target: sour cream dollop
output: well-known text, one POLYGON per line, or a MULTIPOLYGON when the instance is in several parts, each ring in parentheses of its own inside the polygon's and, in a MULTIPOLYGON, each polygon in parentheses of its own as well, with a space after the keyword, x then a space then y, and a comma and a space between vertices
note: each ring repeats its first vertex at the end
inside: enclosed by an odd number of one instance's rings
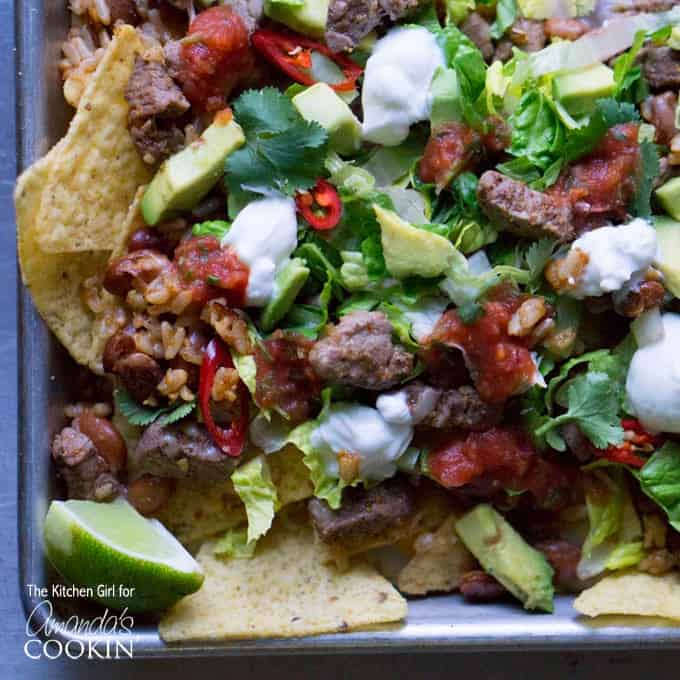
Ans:
POLYGON ((429 118, 431 107, 430 83, 437 68, 445 66, 443 53, 432 33, 421 27, 393 29, 383 38, 376 43, 366 64, 362 96, 362 104, 364 113, 363 136, 366 140, 387 146, 393 146, 402 142, 408 135, 410 126, 414 123, 429 118))
POLYGON ((250 203, 238 214, 231 227, 221 242, 223 247, 231 247, 242 262, 250 268, 248 284, 246 291, 246 306, 264 307, 274 294, 276 275, 290 257, 297 244, 297 220, 294 200, 286 197, 267 197, 250 203))
POLYGON ((359 471, 360 477, 365 480, 381 480, 393 476, 397 469, 395 461, 407 450, 413 435, 413 428, 409 424, 390 422, 385 419, 377 409, 361 405, 340 402, 331 406, 328 413, 321 421, 311 436, 311 445, 322 453, 327 474, 335 477, 339 475, 337 456, 341 451, 358 455, 361 459, 359 471))
POLYGON ((413 405, 409 405, 408 390, 399 390, 394 392, 381 394, 376 401, 376 407, 384 419, 389 422, 414 426, 421 422, 435 407, 439 397, 437 390, 427 390, 413 405))
POLYGON ((636 415, 644 427, 652 433, 664 432, 680 433, 680 354, 677 349, 680 345, 680 314, 667 313, 662 316, 663 336, 656 341, 639 348, 634 354, 629 369, 626 382, 626 393, 636 415))
POLYGON ((653 263, 657 257, 657 241, 655 229, 645 220, 638 218, 627 224, 615 227, 602 227, 589 232, 572 243, 572 249, 577 248, 588 255, 588 262, 575 289, 569 291, 570 296, 580 299, 587 297, 596 297, 619 290, 637 274, 643 271, 653 263))

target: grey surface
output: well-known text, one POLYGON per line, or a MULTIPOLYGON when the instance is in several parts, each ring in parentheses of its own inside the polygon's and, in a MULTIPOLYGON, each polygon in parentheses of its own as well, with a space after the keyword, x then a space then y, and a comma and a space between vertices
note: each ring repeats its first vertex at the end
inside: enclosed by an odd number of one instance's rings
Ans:
MULTIPOLYGON (((609 673, 623 679, 640 677, 643 672, 656 672, 660 678, 677 675, 674 667, 680 655, 668 653, 564 654, 481 654, 452 656, 439 654, 401 656, 393 654, 384 657, 352 656, 238 659, 182 661, 180 666, 175 662, 154 662, 138 661, 133 664, 96 666, 88 662, 32 661, 23 655, 24 634, 23 617, 19 603, 16 563, 16 433, 17 427, 15 266, 11 193, 14 174, 14 144, 12 86, 12 59, 8 58, 0 64, 0 81, 4 86, 0 109, 3 125, 0 129, 1 196, 0 263, 0 387, 0 441, 3 445, 0 467, 0 544, 4 549, 0 554, 1 577, 0 597, 0 678, 92 678, 94 671, 102 680, 122 674, 126 677, 167 678, 179 677, 187 672, 184 664, 191 664, 190 672, 235 677, 307 677, 322 675, 326 678, 343 677, 390 677, 395 676, 442 677, 471 672, 486 678, 556 677, 591 678, 609 673)), ((4 0, 0 4, 0 42, 6 55, 12 55, 12 5, 4 0)))

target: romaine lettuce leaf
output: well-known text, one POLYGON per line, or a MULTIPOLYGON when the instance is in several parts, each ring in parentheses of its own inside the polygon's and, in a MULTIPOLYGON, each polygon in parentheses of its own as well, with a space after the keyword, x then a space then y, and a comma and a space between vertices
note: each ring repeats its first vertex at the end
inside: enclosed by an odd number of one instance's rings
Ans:
POLYGON ((256 542, 258 538, 267 533, 273 521, 278 504, 277 491, 271 479, 268 464, 264 456, 260 455, 237 468, 233 473, 231 478, 235 491, 245 506, 248 519, 247 542, 252 543, 256 542))
POLYGON ((228 530, 221 538, 217 540, 214 546, 213 551, 215 555, 239 559, 250 559, 254 554, 256 546, 256 541, 248 542, 247 535, 247 527, 241 527, 228 530))
POLYGON ((667 442, 655 452, 640 471, 636 474, 644 493, 657 503, 666 513, 673 528, 680 532, 680 445, 674 442, 667 442))

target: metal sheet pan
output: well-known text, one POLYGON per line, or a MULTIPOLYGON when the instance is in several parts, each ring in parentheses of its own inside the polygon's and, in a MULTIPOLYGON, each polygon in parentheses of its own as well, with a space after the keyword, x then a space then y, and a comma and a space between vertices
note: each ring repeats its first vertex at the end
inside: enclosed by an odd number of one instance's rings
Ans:
MULTIPOLYGON (((134 648, 136 657, 166 657, 361 651, 405 652, 435 650, 447 651, 612 648, 626 649, 668 647, 680 648, 680 627, 657 621, 638 622, 635 626, 621 618, 589 623, 577 617, 568 596, 558 598, 554 616, 527 613, 513 604, 472 606, 453 595, 411 600, 408 620, 401 625, 366 631, 304 638, 167 645, 162 642, 153 623, 137 622, 134 631, 134 648)), ((55 489, 49 454, 50 436, 61 423, 61 410, 65 397, 62 387, 73 373, 73 364, 36 315, 27 292, 20 286, 18 292, 20 310, 18 334, 19 360, 19 428, 20 481, 19 492, 20 584, 26 614, 34 610, 41 600, 29 597, 25 584, 47 585, 54 579, 42 549, 42 522, 55 489)), ((19 164, 22 169, 39 157, 64 133, 70 113, 62 98, 57 69, 60 43, 67 30, 66 0, 24 0, 15 4, 17 45, 17 117, 19 164)), ((90 617, 96 611, 91 605, 62 603, 55 616, 62 619, 72 613, 90 617)), ((42 607, 32 619, 39 624, 48 614, 42 607)), ((119 637, 121 642, 129 641, 128 635, 119 637)))

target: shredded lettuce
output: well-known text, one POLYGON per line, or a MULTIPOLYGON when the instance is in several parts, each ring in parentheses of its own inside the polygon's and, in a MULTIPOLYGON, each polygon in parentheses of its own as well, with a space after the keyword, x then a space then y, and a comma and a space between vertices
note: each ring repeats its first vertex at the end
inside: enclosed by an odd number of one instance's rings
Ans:
POLYGON ((248 529, 244 527, 243 527, 228 530, 221 538, 217 540, 214 546, 213 551, 215 555, 239 559, 250 559, 254 554, 256 546, 256 541, 249 542, 247 537, 248 529))
POLYGON ((247 543, 254 543, 270 529, 278 504, 277 491, 271 479, 268 464, 264 456, 260 455, 237 468, 233 473, 231 479, 236 493, 244 504, 248 518, 247 543))
POLYGON ((616 467, 592 470, 588 478, 589 484, 586 493, 586 503, 590 527, 588 534, 582 548, 582 556, 577 568, 578 577, 584 580, 594 577, 607 569, 614 570, 636 565, 644 555, 642 540, 642 528, 630 495, 624 469, 616 467))
POLYGON ((675 530, 680 531, 680 445, 674 442, 667 442, 654 453, 641 470, 637 474, 642 490, 666 512, 671 525, 675 530))

